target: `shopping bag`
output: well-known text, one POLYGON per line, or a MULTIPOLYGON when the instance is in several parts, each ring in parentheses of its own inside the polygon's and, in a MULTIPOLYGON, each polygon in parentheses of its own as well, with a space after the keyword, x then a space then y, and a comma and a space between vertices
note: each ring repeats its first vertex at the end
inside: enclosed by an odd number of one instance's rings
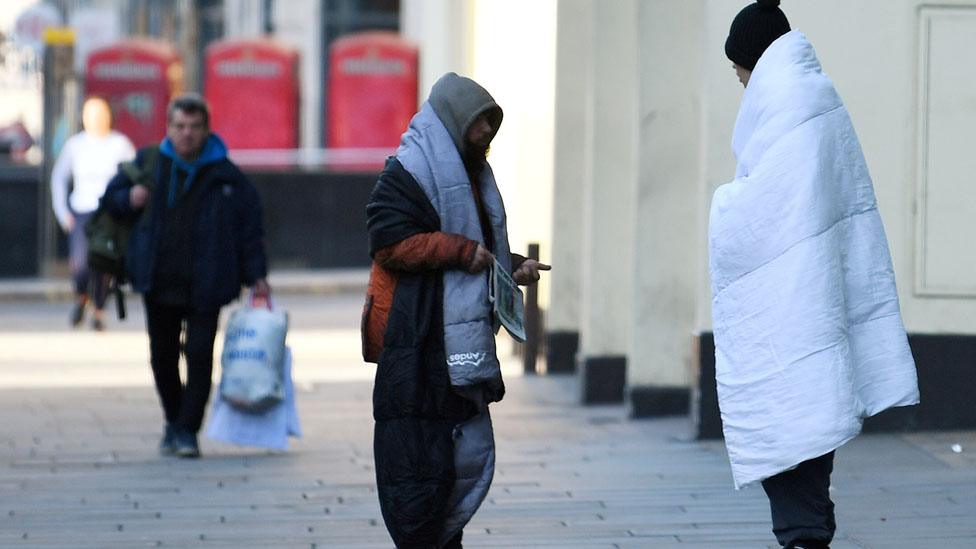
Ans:
POLYGON ((300 438, 302 435, 296 406, 295 393, 291 375, 292 367, 292 357, 291 348, 285 347, 283 363, 284 387, 284 399, 261 413, 243 411, 232 406, 218 394, 213 401, 207 433, 208 438, 215 440, 243 446, 249 446, 283 451, 288 449, 288 437, 300 438))
POLYGON ((287 329, 287 315, 284 311, 246 306, 234 311, 227 323, 221 361, 222 372, 219 387, 219 395, 231 405, 243 411, 261 412, 283 400, 285 378, 283 371, 285 340, 287 329))

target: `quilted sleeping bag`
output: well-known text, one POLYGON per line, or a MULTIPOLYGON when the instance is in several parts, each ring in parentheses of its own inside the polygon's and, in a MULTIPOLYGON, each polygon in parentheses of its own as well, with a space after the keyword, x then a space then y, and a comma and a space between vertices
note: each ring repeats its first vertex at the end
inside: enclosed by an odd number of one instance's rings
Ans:
POLYGON ((919 403, 915 367, 900 314, 892 263, 869 172, 849 116, 830 79, 823 72, 811 45, 803 34, 794 30, 777 39, 760 58, 744 93, 733 136, 733 151, 737 160, 736 179, 715 190, 709 219, 709 248, 717 385, 725 438, 736 488, 757 482, 835 449, 860 433, 862 419, 892 407, 919 403))

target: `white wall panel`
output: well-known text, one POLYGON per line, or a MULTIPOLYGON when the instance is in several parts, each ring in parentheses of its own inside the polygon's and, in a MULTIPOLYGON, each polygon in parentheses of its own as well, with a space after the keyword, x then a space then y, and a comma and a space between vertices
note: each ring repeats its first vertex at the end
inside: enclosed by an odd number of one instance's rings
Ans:
POLYGON ((921 296, 943 296, 976 297, 976 155, 974 133, 976 126, 976 63, 971 62, 971 55, 976 49, 976 8, 925 7, 920 10, 918 135, 917 174, 917 220, 915 290, 921 296))

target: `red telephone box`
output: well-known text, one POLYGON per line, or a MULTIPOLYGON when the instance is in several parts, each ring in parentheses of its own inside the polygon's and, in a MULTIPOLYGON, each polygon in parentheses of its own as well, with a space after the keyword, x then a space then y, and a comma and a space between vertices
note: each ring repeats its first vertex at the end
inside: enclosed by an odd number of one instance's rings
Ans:
POLYGON ((392 32, 370 31, 340 38, 331 44, 327 115, 327 147, 332 148, 395 148, 417 109, 418 81, 418 48, 392 32))
POLYGON ((291 149, 299 147, 299 55, 297 50, 266 39, 224 41, 212 44, 206 50, 204 94, 211 108, 211 125, 214 131, 222 137, 231 149, 291 149))
POLYGON ((86 66, 86 94, 103 96, 113 109, 115 129, 128 136, 136 147, 158 143, 166 134, 166 110, 171 97, 183 91, 183 67, 177 51, 167 43, 138 39, 121 42, 90 52, 86 66))

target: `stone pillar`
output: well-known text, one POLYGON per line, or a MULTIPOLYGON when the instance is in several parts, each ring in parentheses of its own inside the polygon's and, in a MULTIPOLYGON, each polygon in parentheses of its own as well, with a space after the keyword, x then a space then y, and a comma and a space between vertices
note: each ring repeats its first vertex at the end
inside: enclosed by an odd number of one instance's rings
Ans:
POLYGON ((553 221, 551 258, 554 268, 550 275, 550 295, 546 321, 546 365, 548 373, 570 373, 575 371, 579 344, 583 227, 581 221, 583 209, 583 183, 586 173, 586 158, 591 109, 588 104, 592 57, 592 0, 561 0, 557 5, 557 29, 555 91, 553 221))
POLYGON ((301 55, 299 72, 301 76, 300 105, 300 143, 303 148, 319 148, 322 143, 323 105, 323 81, 321 7, 321 0, 290 0, 275 2, 273 15, 275 34, 275 38, 300 50, 301 55))
POLYGON ((263 5, 262 0, 224 0, 223 6, 224 14, 224 33, 225 37, 248 38, 260 36, 263 31, 263 5))
POLYGON ((584 403, 622 402, 631 334, 633 294, 633 235, 634 193, 637 175, 638 85, 638 2, 634 0, 592 3, 592 62, 590 66, 588 111, 589 127, 586 137, 582 209, 583 231, 581 261, 582 268, 579 365, 582 377, 582 399, 584 403))
POLYGON ((712 195, 718 186, 731 180, 735 172, 735 160, 731 150, 731 137, 743 89, 723 51, 731 22, 742 6, 720 0, 704 0, 701 99, 700 176, 697 195, 699 215, 698 236, 696 322, 692 376, 693 396, 691 417, 695 436, 699 438, 722 438, 722 426, 717 400, 714 339, 711 329, 711 291, 708 261, 707 228, 712 195))
POLYGON ((635 196, 636 209, 633 248, 634 285, 631 315, 634 336, 629 340, 628 389, 633 414, 638 417, 688 414, 690 405, 690 385, 697 290, 698 253, 701 248, 699 227, 700 131, 703 6, 699 0, 674 0, 665 2, 645 2, 640 4, 639 117, 639 174, 635 196))

